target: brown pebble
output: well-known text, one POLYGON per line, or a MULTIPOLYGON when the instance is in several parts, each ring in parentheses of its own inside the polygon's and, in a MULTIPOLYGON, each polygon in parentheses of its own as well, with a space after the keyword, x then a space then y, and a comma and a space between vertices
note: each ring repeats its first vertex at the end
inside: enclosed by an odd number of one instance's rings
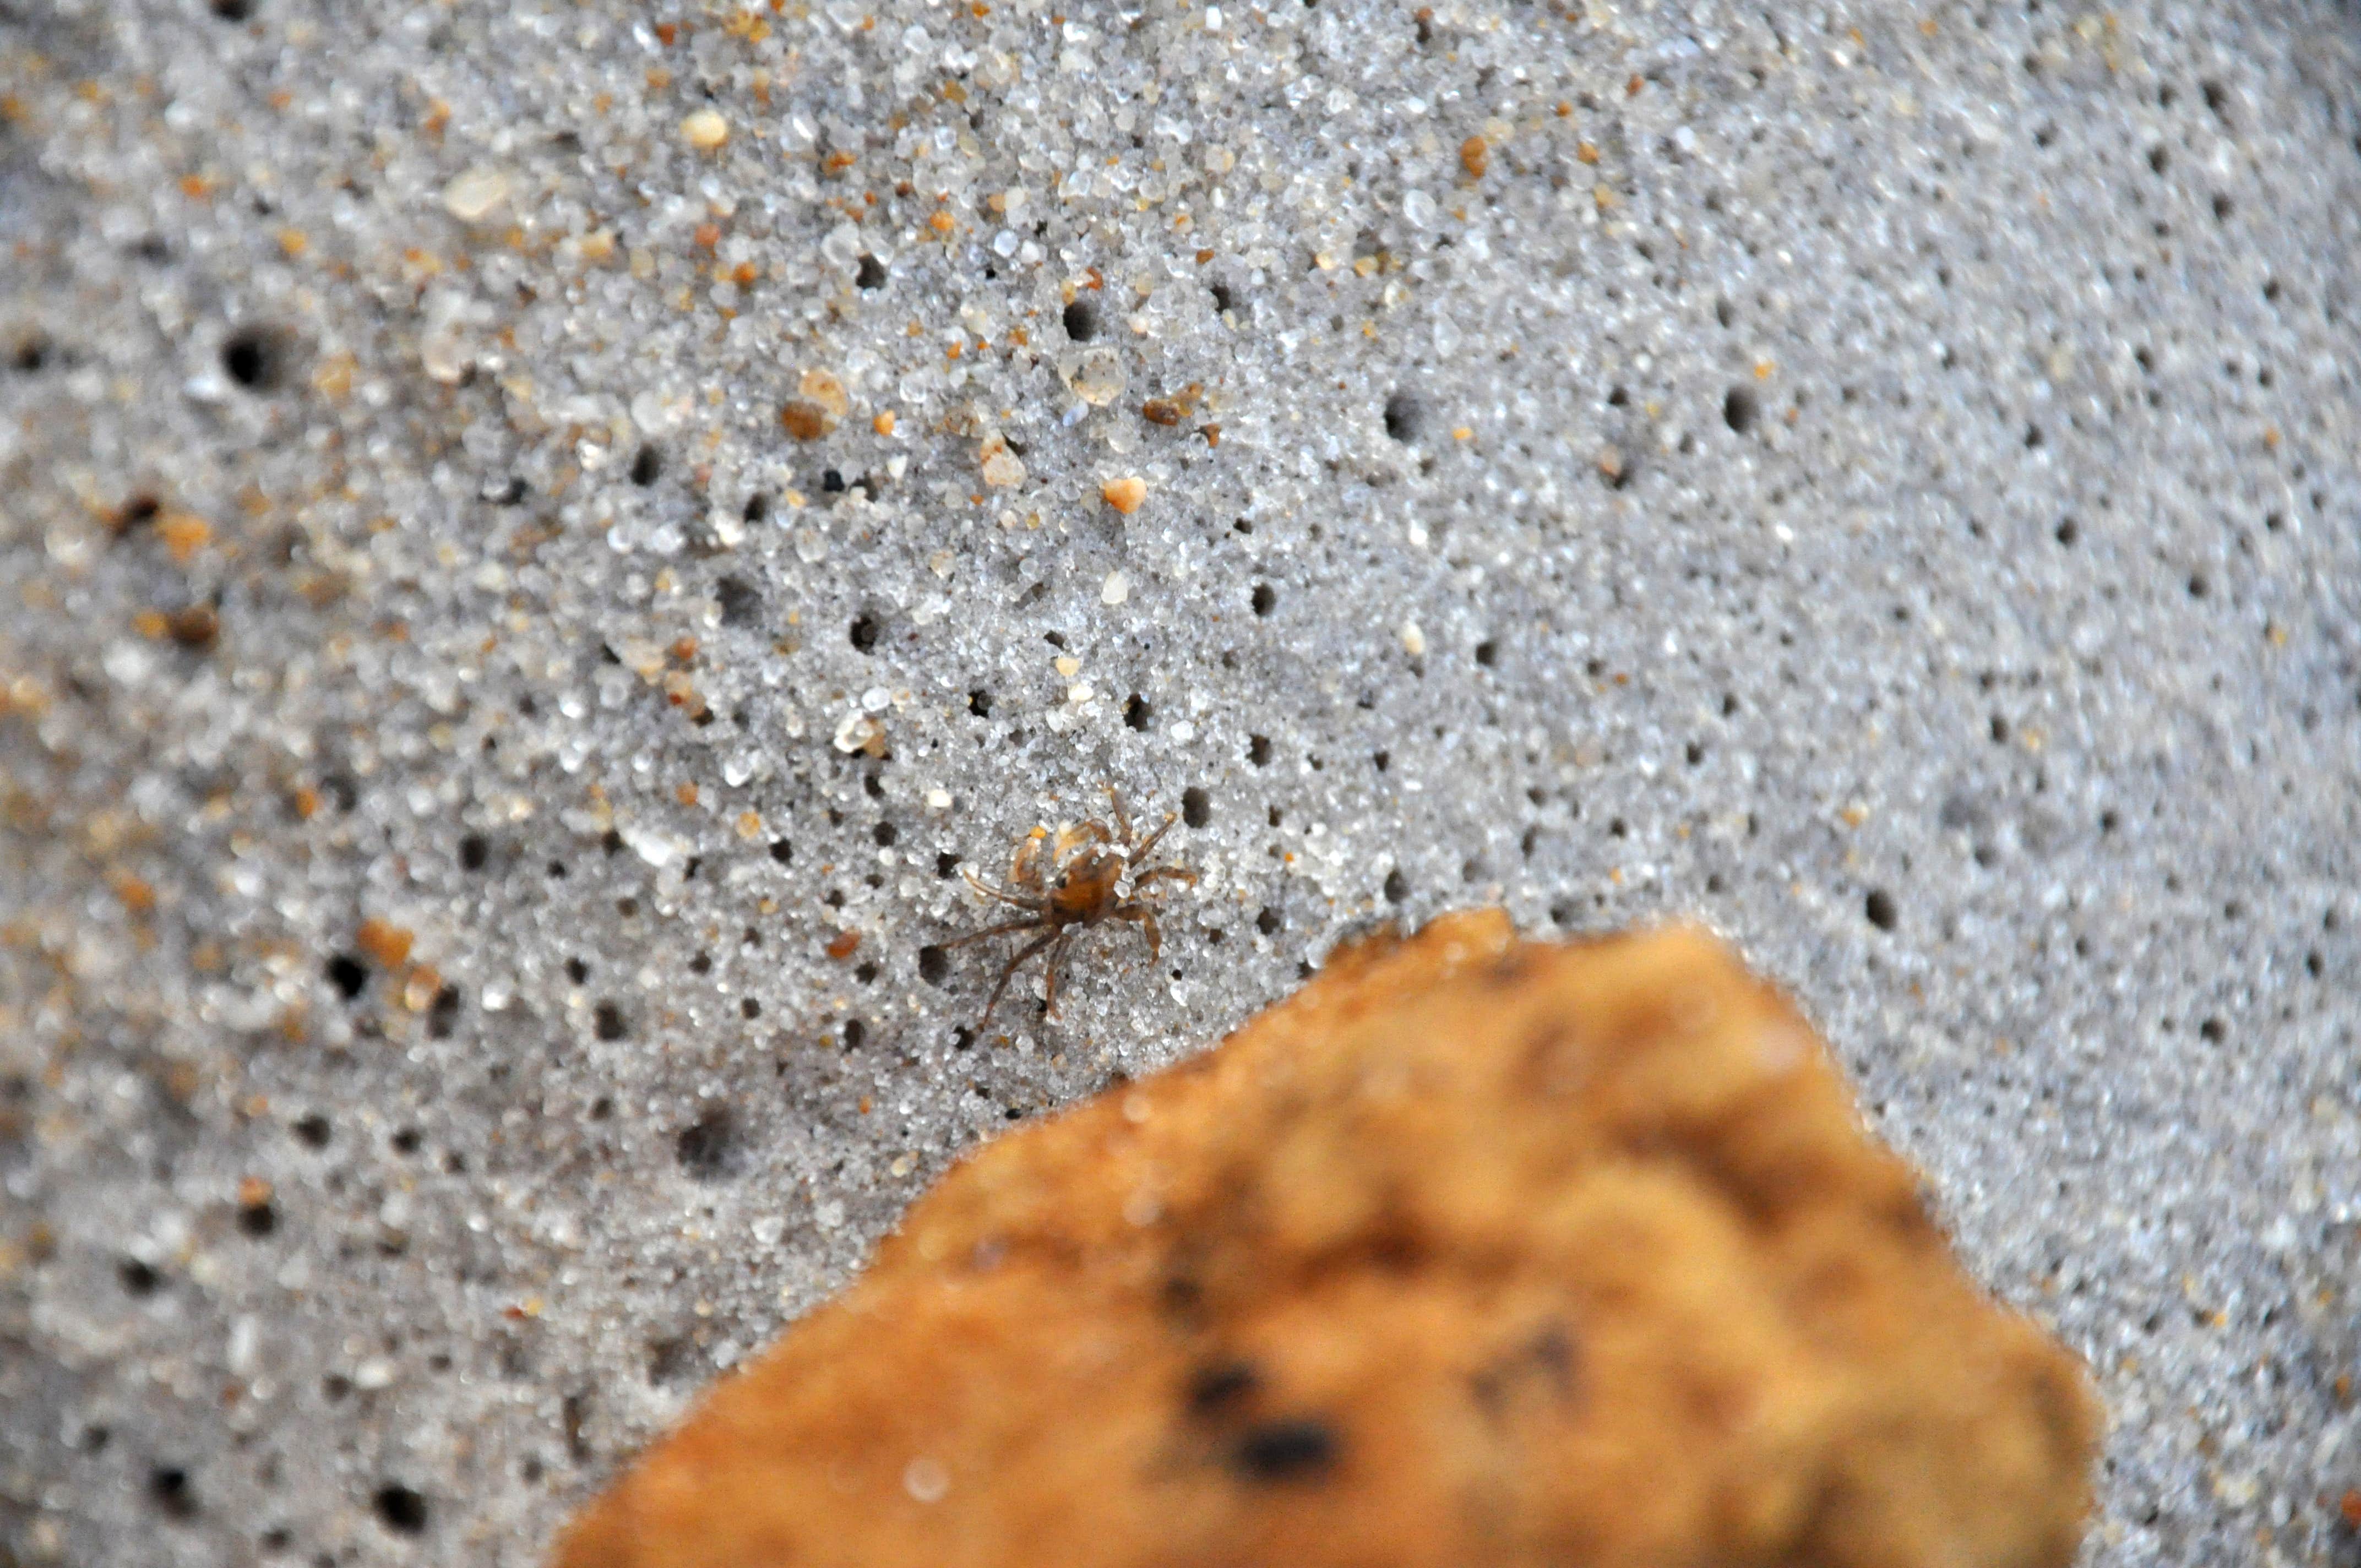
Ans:
POLYGON ((197 652, 209 651, 216 642, 221 630, 217 611, 206 605, 192 605, 173 612, 166 618, 166 630, 170 638, 181 647, 197 652))
POLYGON ((1488 171, 1490 148, 1487 139, 1479 135, 1467 137, 1460 146, 1459 158, 1465 170, 1471 179, 1481 180, 1488 171))
POLYGON ((801 399, 787 400, 781 408, 780 422, 788 435, 802 442, 818 440, 828 433, 830 422, 825 410, 816 403, 801 399))
POLYGON ((357 945, 381 968, 390 970, 398 968, 406 961, 412 948, 414 939, 412 932, 377 917, 363 920, 356 935, 357 945))
POLYGON ((156 528, 175 562, 185 564, 213 538, 212 526, 203 519, 185 512, 168 512, 157 521, 156 528))

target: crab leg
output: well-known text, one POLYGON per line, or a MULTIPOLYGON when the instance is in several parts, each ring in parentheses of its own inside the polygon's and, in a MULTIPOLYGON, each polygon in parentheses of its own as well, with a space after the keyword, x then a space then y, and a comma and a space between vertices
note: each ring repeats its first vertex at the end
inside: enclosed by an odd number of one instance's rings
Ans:
POLYGON ((1135 864, 1147 859, 1149 853, 1178 818, 1169 812, 1161 824, 1143 840, 1129 850, 1127 858, 1135 864))
POLYGON ((1063 954, 1065 942, 1072 928, 1069 927, 1061 928, 1054 934, 1052 946, 1046 962, 1046 994, 1045 1016, 1055 1018, 1057 1012, 1057 986, 1059 969, 1063 954))
POLYGON ((1115 912, 1115 918, 1139 924, 1143 929, 1143 935, 1149 947, 1151 962, 1155 962, 1160 956, 1160 932, 1153 912, 1145 905, 1137 904, 1127 904, 1117 908, 1115 912))
POLYGON ((1007 934, 1041 928, 1042 922, 1037 918, 1005 923, 966 934, 941 944, 946 948, 966 946, 975 942, 1007 934))
POLYGON ((1063 931, 1052 931, 1028 944, 1013 958, 1005 968, 993 992, 978 1025, 978 1032, 982 1032, 1017 969, 1034 955, 1059 939, 1063 935, 1063 931))
POLYGON ((1045 907, 1041 901, 1030 899, 988 883, 967 868, 961 867, 961 872, 966 881, 977 891, 988 897, 1038 913, 1045 907))

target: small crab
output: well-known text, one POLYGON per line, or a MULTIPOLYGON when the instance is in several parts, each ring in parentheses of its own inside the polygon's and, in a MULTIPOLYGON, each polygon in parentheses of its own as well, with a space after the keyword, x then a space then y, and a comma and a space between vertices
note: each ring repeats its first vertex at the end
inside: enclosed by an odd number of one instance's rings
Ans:
POLYGON ((1095 819, 1060 828, 1054 836, 1038 827, 1016 848, 1007 887, 995 886, 962 868, 965 878, 982 894, 1024 910, 1027 916, 968 934, 944 946, 958 947, 1006 935, 1035 931, 1043 933, 1022 948, 1003 969, 978 1026, 988 1021, 1016 970, 1036 954, 1047 949, 1047 1014, 1056 1015, 1058 976, 1066 941, 1073 929, 1117 920, 1140 926, 1153 961, 1160 955, 1160 936, 1150 890, 1153 884, 1169 880, 1196 883, 1197 872, 1178 865, 1148 865, 1152 850, 1177 819, 1170 814, 1144 838, 1137 837, 1117 792, 1108 788, 1115 828, 1095 819))

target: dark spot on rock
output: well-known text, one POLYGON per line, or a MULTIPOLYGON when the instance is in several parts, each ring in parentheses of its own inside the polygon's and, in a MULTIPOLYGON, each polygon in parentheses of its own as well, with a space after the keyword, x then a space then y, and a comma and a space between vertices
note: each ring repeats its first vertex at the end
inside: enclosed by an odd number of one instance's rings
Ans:
POLYGON ((1734 433, 1744 434, 1753 427, 1759 416, 1759 401, 1753 390, 1742 386, 1732 386, 1726 393, 1723 409, 1725 422, 1734 433))
POLYGON ((113 530, 118 537, 151 523, 162 513, 161 502, 152 494, 142 493, 131 497, 116 512, 113 521, 113 530))
POLYGON ((1414 394, 1405 389, 1396 391, 1389 396, 1383 408, 1382 416, 1386 433, 1395 441, 1406 444, 1416 441, 1424 428, 1425 412, 1422 403, 1414 394))
POLYGON ((1260 1386, 1260 1375, 1252 1364, 1238 1359, 1208 1364, 1195 1369, 1190 1376, 1185 1395, 1191 1414, 1202 1419, 1228 1412, 1260 1386))
POLYGON ((942 946, 930 944, 920 948, 917 954, 918 971, 922 979, 930 984, 939 985, 948 974, 949 963, 946 948, 942 946))
POLYGON ((225 371, 237 386, 253 392, 265 393, 275 389, 285 377, 287 351, 279 335, 265 328, 248 326, 232 334, 222 344, 221 359, 225 371))
POLYGON ((675 1155, 680 1167, 691 1179, 702 1182, 718 1181, 734 1173, 738 1165, 739 1142, 733 1118, 726 1107, 715 1107, 679 1132, 675 1139, 675 1155))
POLYGON ((570 1457, 577 1464, 587 1461, 593 1454, 586 1431, 590 1404, 588 1391, 577 1391, 566 1394, 561 1406, 561 1422, 570 1457))
POLYGON ((643 488, 653 485, 663 472, 664 462, 662 451, 653 444, 644 444, 638 449, 629 473, 630 479, 636 486, 643 488))
POLYGON ((761 616, 763 601, 760 592, 743 578, 734 576, 725 576, 717 582, 715 590, 722 624, 731 626, 744 626, 755 623, 761 616))
POLYGON ((150 1471, 147 1486, 148 1496, 156 1508, 168 1518, 177 1521, 185 1521, 194 1518, 199 1510, 197 1498, 187 1471, 178 1466, 158 1466, 150 1471))
POLYGON ((1898 926, 1898 910, 1893 895, 1884 889, 1873 889, 1867 894, 1864 903, 1864 913, 1870 923, 1878 929, 1891 932, 1898 926))
POLYGON ((1244 1478, 1259 1484, 1313 1480, 1333 1469, 1341 1445, 1337 1435, 1326 1422, 1315 1419, 1301 1418, 1265 1422, 1250 1429, 1241 1436, 1231 1452, 1231 1467, 1244 1478))
POLYGON ((1096 336, 1099 329, 1098 311, 1095 305, 1087 300, 1078 299, 1065 306, 1062 315, 1062 324, 1069 338, 1075 342, 1089 342, 1096 336))
POLYGON ((594 1007, 594 1029, 598 1039, 610 1041, 621 1038, 628 1030, 622 1011, 614 1001, 601 999, 594 1007))
POLYGON ((126 1257, 117 1262, 117 1279, 126 1293, 136 1299, 143 1299, 153 1295, 162 1286, 162 1277, 157 1270, 137 1258, 126 1257))
POLYGON ((1184 789, 1182 798, 1182 817, 1185 825, 1192 828, 1202 828, 1210 822, 1210 802, 1208 793, 1201 787, 1191 786, 1184 789))
POLYGON ((374 1512, 386 1529, 399 1534, 418 1535, 424 1532, 430 1523, 430 1509, 426 1498, 413 1488, 397 1484, 390 1484, 379 1488, 373 1498, 374 1512))
POLYGON ((646 1375, 649 1384, 659 1387, 675 1385, 690 1377, 697 1370, 696 1346, 689 1338, 675 1335, 652 1340, 648 1346, 646 1375))
POLYGON ((341 953, 329 958, 324 969, 325 977, 346 1001, 357 999, 368 984, 368 971, 360 959, 354 954, 341 953))
POLYGON ((768 850, 769 857, 775 862, 783 865, 791 863, 793 859, 793 850, 791 841, 784 837, 772 840, 768 850))

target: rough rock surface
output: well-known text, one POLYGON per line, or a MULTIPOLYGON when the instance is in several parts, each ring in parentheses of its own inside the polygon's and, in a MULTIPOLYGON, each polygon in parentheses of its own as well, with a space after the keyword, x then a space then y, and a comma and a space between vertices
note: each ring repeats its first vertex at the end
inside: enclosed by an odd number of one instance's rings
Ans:
POLYGON ((1234 1027, 1367 920, 1497 901, 1527 930, 1702 917, 1803 1000, 1980 1278, 2088 1359, 2112 1411, 2092 1559, 2107 1565, 2331 1561, 2356 1468, 2361 578, 2354 320, 2361 255, 2361 73, 2353 9, 2326 0, 1784 4, 982 5, 331 0, 39 0, 0 6, 0 1531, 20 1561, 170 1564, 534 1563, 558 1522, 711 1376, 838 1285, 916 1192, 977 1139, 1234 1027), (1004 1001, 1007 1046, 967 1038, 994 963, 939 945, 982 921, 947 857, 996 871, 1027 828, 1094 812, 1106 782, 1186 817, 1171 846, 1202 872, 1150 971, 1127 932, 1078 952, 1054 1027, 1004 1001))
POLYGON ((918 1201, 862 1277, 713 1394, 573 1529, 559 1568, 894 1568, 1278 1563, 1401 1568, 1558 1563, 1854 1568, 2062 1568, 2075 1557, 2100 1420, 2076 1361, 2024 1320, 1993 1306, 1960 1268, 1921 1205, 1911 1169, 1864 1135, 1837 1068, 1795 1011, 1706 936, 1686 930, 1560 945, 1521 942, 1496 912, 1443 917, 1406 942, 1372 938, 1208 1053, 989 1146, 918 1201))

